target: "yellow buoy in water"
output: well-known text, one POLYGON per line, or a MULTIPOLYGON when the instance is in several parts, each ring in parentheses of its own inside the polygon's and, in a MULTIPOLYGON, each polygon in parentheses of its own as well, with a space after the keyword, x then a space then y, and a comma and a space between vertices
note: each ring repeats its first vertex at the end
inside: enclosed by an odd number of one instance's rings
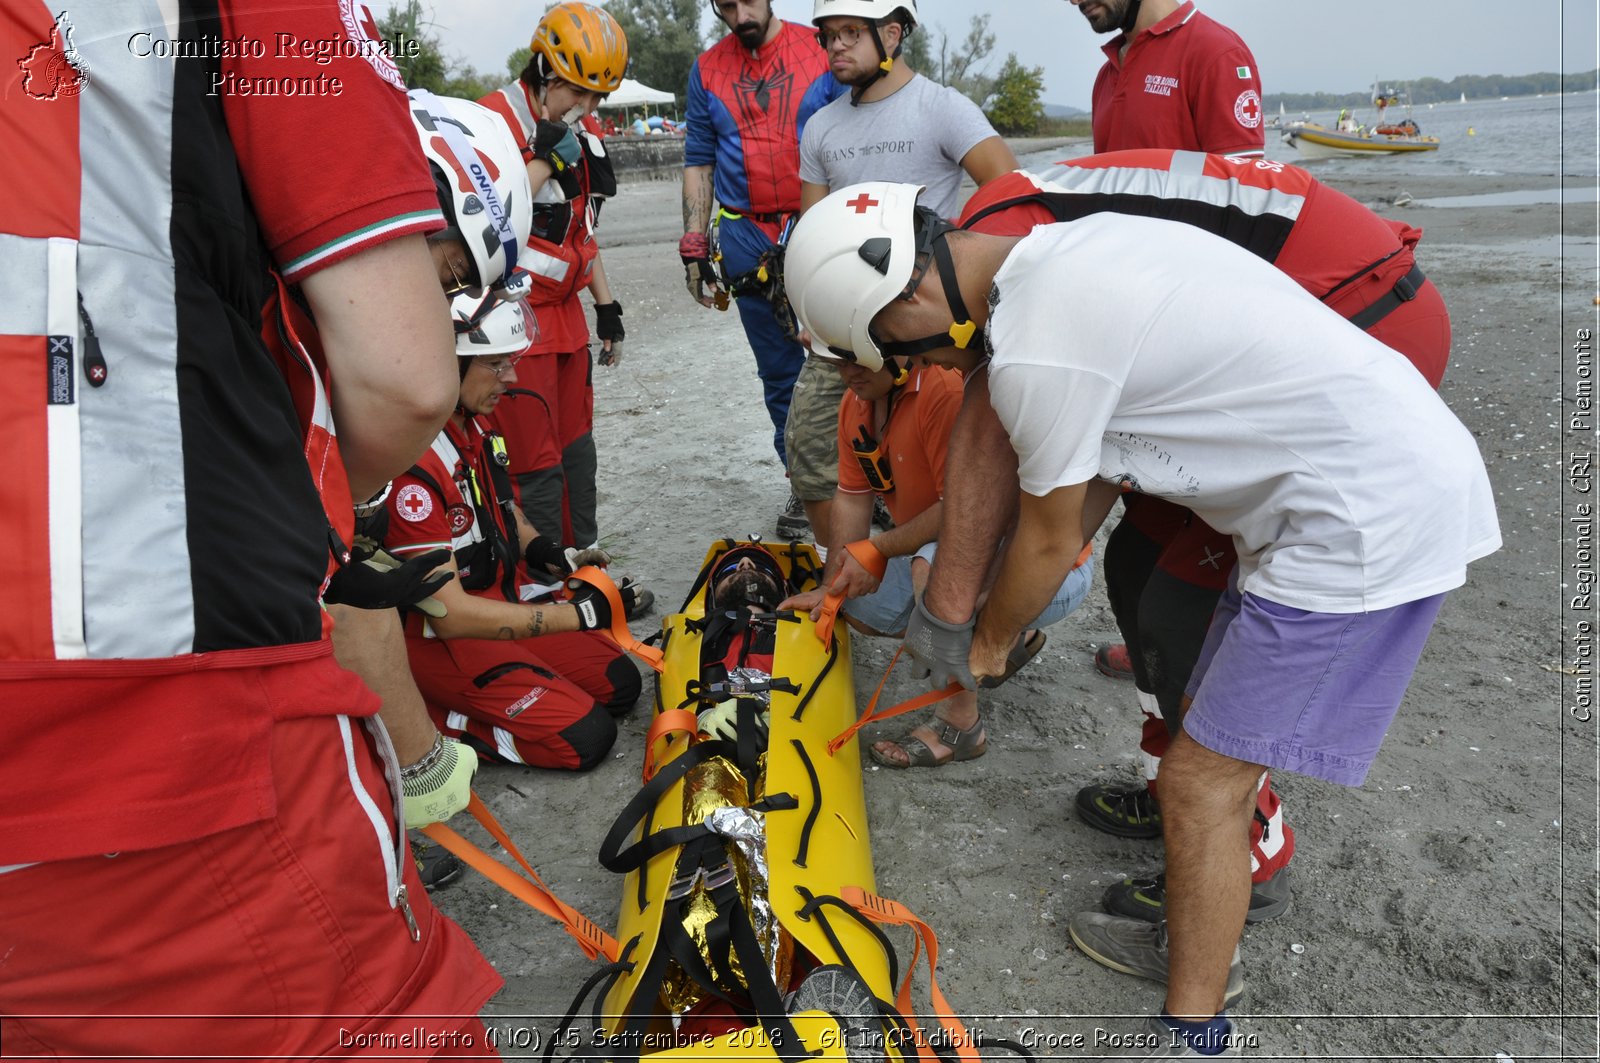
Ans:
POLYGON ((1475 128, 1469 126, 1466 132, 1468 136, 1476 136, 1475 128))

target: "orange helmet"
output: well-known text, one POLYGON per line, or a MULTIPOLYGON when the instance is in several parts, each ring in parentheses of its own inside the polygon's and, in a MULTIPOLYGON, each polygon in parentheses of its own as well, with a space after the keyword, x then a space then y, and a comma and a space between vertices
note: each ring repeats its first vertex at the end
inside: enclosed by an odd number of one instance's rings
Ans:
POLYGON ((545 77, 556 77, 578 87, 608 94, 618 88, 627 70, 629 51, 626 36, 617 21, 602 8, 584 2, 565 2, 552 7, 542 18, 530 42, 530 49, 539 60, 540 73, 545 77))

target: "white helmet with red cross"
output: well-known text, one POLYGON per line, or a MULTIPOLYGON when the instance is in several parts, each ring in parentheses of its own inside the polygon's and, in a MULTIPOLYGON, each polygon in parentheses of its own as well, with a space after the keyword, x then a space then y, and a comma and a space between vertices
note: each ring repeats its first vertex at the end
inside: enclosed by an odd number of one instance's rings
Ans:
POLYGON ((870 182, 836 190, 813 206, 798 220, 788 240, 783 259, 783 288, 800 326, 810 335, 813 352, 821 357, 854 362, 875 370, 882 367, 884 357, 869 327, 874 316, 903 292, 912 277, 916 257, 915 212, 922 185, 870 182))

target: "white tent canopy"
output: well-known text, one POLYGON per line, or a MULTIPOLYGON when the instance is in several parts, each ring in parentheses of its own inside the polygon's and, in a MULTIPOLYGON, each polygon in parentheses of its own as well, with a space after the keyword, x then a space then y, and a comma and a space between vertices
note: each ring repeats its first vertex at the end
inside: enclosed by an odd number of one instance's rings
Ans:
POLYGON ((671 93, 655 89, 634 80, 625 78, 616 90, 609 94, 604 102, 600 104, 600 108, 626 108, 647 105, 672 105, 675 101, 675 96, 671 93))

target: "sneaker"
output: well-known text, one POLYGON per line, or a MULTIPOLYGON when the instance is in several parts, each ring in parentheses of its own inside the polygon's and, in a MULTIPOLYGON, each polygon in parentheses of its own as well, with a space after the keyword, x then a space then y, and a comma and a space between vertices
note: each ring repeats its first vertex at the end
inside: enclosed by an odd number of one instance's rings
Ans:
POLYGON ((872 524, 885 531, 895 528, 895 523, 886 506, 882 497, 875 494, 873 505, 872 524))
POLYGON ((1125 1035, 1120 1044, 1137 1049, 1149 1046, 1149 1050, 1139 1058, 1151 1059, 1158 1058, 1239 1058, 1242 1054, 1239 1047, 1240 1039, 1235 1028, 1221 1051, 1210 1055, 1200 1053, 1159 1016, 1151 1016, 1146 1027, 1137 1034, 1125 1035))
MULTIPOLYGON (((1165 871, 1152 878, 1126 879, 1107 888, 1102 899, 1103 908, 1110 914, 1153 922, 1164 920, 1165 871)), ((1292 894, 1288 867, 1283 867, 1269 879, 1253 884, 1246 921, 1252 923, 1264 922, 1286 914, 1291 906, 1292 894)))
MULTIPOLYGON (((1073 915, 1069 922, 1069 933, 1075 945, 1091 959, 1111 969, 1167 984, 1169 975, 1168 931, 1166 922, 1153 923, 1094 912, 1081 912, 1073 915)), ((1243 994, 1244 983, 1241 959, 1237 945, 1233 953, 1224 994, 1224 1008, 1232 1007, 1243 994)))
POLYGON ((1080 817, 1093 828, 1118 837, 1133 839, 1157 839, 1162 835, 1162 818, 1157 800, 1143 784, 1133 787, 1104 784, 1093 784, 1079 790, 1074 801, 1080 817))
POLYGON ((408 835, 415 864, 423 885, 428 892, 450 885, 462 875, 465 865, 449 851, 435 844, 418 831, 409 831, 408 835))
POLYGON ((792 491, 788 500, 776 521, 776 533, 779 539, 786 541, 804 539, 810 532, 810 526, 802 503, 792 491))
POLYGON ((1120 643, 1102 646, 1097 649, 1094 656, 1095 667, 1101 674, 1110 678, 1132 680, 1134 676, 1130 653, 1126 645, 1120 643))

